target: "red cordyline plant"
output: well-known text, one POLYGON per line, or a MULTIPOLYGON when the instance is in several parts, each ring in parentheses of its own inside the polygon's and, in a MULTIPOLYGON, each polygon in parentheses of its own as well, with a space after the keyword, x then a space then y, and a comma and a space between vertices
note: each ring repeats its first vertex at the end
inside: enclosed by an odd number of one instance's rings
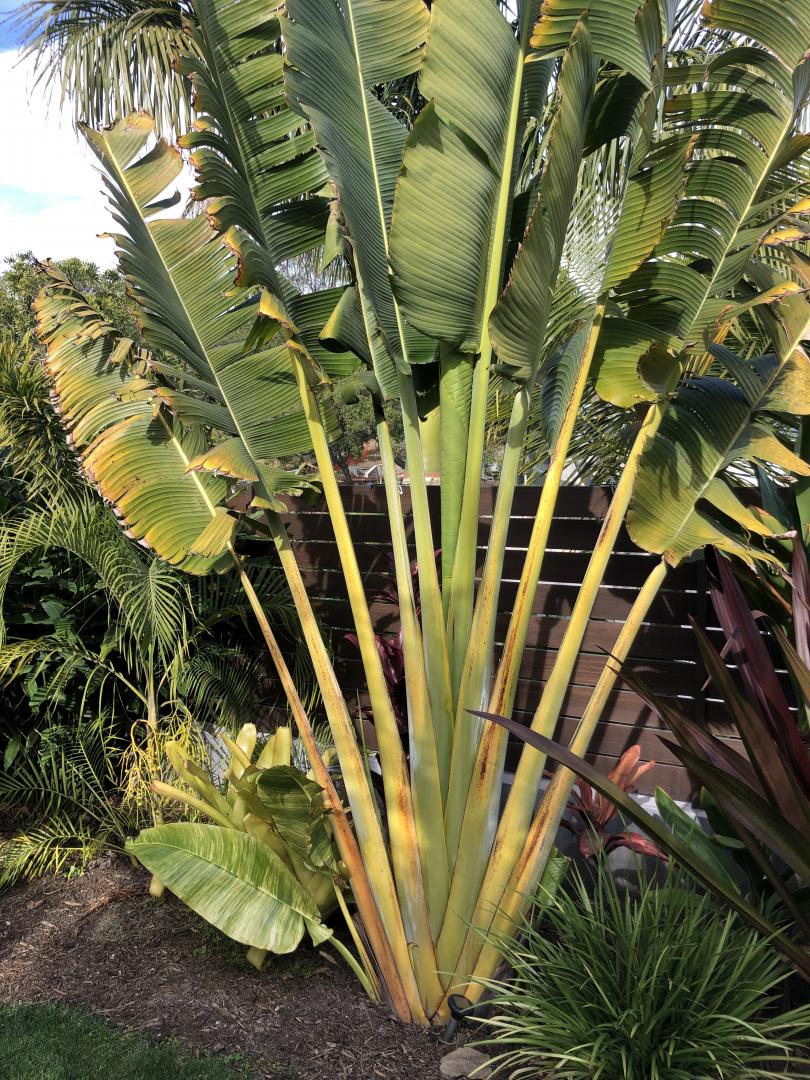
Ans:
POLYGON ((795 697, 787 693, 757 620, 758 613, 752 612, 729 561, 718 556, 710 574, 713 605, 727 640, 722 655, 701 628, 692 622, 701 654, 716 693, 724 699, 728 722, 742 742, 746 756, 655 694, 625 666, 621 676, 663 720, 672 736, 661 740, 702 785, 701 799, 716 835, 708 836, 659 789, 656 798, 663 822, 644 811, 614 777, 604 778, 582 759, 548 739, 499 716, 491 718, 578 775, 658 841, 665 850, 773 942, 806 978, 810 979, 810 749, 801 733, 795 706, 806 709, 810 700, 810 671, 798 651, 804 647, 808 606, 808 576, 804 549, 796 541, 791 572, 796 648, 776 625, 772 629, 792 678, 795 697), (746 882, 740 886, 740 869, 746 882), (770 900, 764 910, 760 900, 770 900))
MULTIPOLYGON (((563 818, 561 824, 579 837, 578 842, 579 853, 586 858, 593 858, 621 847, 643 854, 666 858, 663 852, 651 841, 640 833, 629 831, 612 833, 607 829, 617 813, 616 805, 584 780, 579 780, 574 786, 567 808, 576 815, 576 824, 572 823, 563 818)), ((654 760, 640 764, 641 748, 637 743, 626 750, 617 764, 608 774, 608 779, 628 794, 635 792, 642 777, 655 767, 654 760)))

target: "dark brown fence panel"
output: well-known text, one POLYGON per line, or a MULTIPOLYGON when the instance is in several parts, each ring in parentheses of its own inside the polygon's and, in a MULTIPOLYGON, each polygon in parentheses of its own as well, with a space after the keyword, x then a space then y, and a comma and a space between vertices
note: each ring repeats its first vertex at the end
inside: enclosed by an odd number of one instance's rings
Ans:
MULTIPOLYGON (((515 706, 515 718, 529 723, 550 672, 611 496, 608 488, 569 487, 560 492, 536 598, 515 706)), ((701 560, 671 570, 634 644, 631 661, 636 671, 661 694, 674 699, 685 712, 720 726, 723 706, 703 691, 705 672, 699 660, 695 636, 688 621, 691 614, 705 626, 711 611, 701 560)), ((354 629, 330 520, 324 504, 295 500, 285 520, 315 611, 330 628, 340 680, 348 700, 368 704, 358 649, 345 638, 354 629)), ((556 734, 565 741, 571 737, 623 622, 656 558, 638 550, 622 529, 592 613, 556 734)), ((344 504, 377 633, 390 635, 399 629, 387 508, 383 487, 354 485, 342 488, 344 504)), ((592 743, 590 760, 607 771, 630 745, 640 743, 644 759, 660 763, 644 780, 642 790, 650 792, 658 783, 679 798, 693 794, 692 779, 658 738, 659 723, 633 692, 618 688, 612 695, 592 743)), ((499 606, 497 643, 503 642, 541 489, 526 487, 516 489, 508 536, 499 606)), ((497 489, 483 487, 478 534, 478 568, 483 564, 497 489)), ((439 490, 431 487, 429 494, 438 537, 439 490)), ((402 495, 409 540, 413 540, 408 489, 402 495)), ((508 760, 513 763, 518 749, 513 746, 508 760)), ((721 640, 719 629, 710 628, 711 635, 721 640)))

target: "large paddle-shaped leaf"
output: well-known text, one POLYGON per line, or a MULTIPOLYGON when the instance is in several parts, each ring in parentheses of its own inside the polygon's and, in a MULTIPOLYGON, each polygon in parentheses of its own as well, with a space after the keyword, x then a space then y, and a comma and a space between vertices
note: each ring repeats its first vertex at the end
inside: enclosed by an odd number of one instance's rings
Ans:
MULTIPOLYGON (((272 466, 274 459, 311 449, 311 439, 285 344, 252 349, 250 334, 258 312, 258 302, 235 302, 230 295, 236 270, 236 259, 202 216, 191 219, 155 217, 167 203, 154 201, 177 178, 182 164, 178 154, 162 142, 144 153, 151 130, 151 122, 140 116, 129 118, 107 132, 84 131, 87 139, 102 163, 114 213, 124 231, 115 235, 121 267, 143 312, 144 336, 154 347, 171 351, 189 367, 196 377, 194 397, 177 388, 162 395, 172 412, 182 419, 184 415, 229 437, 217 446, 215 457, 207 450, 192 462, 192 468, 215 470, 254 483, 262 499, 272 501, 274 492, 301 489, 300 481, 272 466)), ((323 412, 327 432, 337 434, 336 417, 327 409, 323 412)), ((273 310, 278 330, 290 328, 283 311, 273 310)), ((311 365, 313 379, 318 377, 315 365, 311 365)))
POLYGON ((302 857, 310 868, 317 870, 328 869, 336 873, 331 839, 326 822, 326 811, 323 800, 323 792, 319 785, 292 766, 279 765, 265 770, 259 775, 256 788, 257 794, 278 832, 293 851, 302 857))
MULTIPOLYGON (((777 229, 785 215, 784 204, 797 185, 794 163, 807 149, 806 137, 795 135, 797 119, 807 97, 810 67, 793 48, 774 55, 769 49, 773 38, 766 23, 781 21, 756 15, 762 6, 745 2, 723 6, 726 16, 738 8, 739 25, 769 48, 753 45, 728 49, 703 63, 671 69, 666 77, 675 90, 665 103, 664 118, 669 131, 687 133, 695 140, 688 180, 676 215, 648 260, 622 281, 614 281, 616 297, 628 318, 645 329, 649 340, 680 344, 701 358, 705 353, 704 334, 719 335, 735 304, 728 301, 753 255, 764 241, 775 244, 783 234, 777 229)), ((806 29, 810 24, 810 8, 805 0, 797 0, 792 17, 806 29)), ((714 19, 718 4, 707 5, 707 18, 714 19)))
POLYGON ((788 70, 798 67, 807 56, 807 27, 810 20, 810 4, 805 0, 785 0, 780 4, 777 12, 773 13, 756 0, 712 0, 703 4, 703 16, 708 26, 752 37, 760 41, 777 56, 788 70))
POLYGON ((373 92, 374 84, 402 77, 418 69, 427 32, 428 12, 421 0, 349 0, 340 6, 332 0, 289 0, 285 25, 287 95, 294 108, 308 118, 337 192, 350 235, 357 276, 384 339, 388 356, 379 355, 375 373, 385 394, 398 395, 397 375, 391 356, 402 367, 412 358, 394 305, 388 274, 388 237, 394 189, 407 131, 373 92))
MULTIPOLYGON (((277 330, 276 315, 287 321, 292 340, 300 344, 330 377, 351 374, 358 366, 357 355, 338 346, 323 348, 319 337, 343 295, 343 288, 326 288, 302 295, 288 278, 299 255, 320 261, 330 218, 328 175, 308 122, 290 108, 285 97, 278 9, 253 0, 199 0, 194 40, 198 52, 185 62, 195 88, 196 129, 181 139, 181 145, 191 148, 198 179, 195 197, 205 201, 208 218, 238 256, 238 285, 249 287, 261 286, 266 292, 258 311, 271 319, 264 332, 268 338, 277 330)), ((362 346, 351 340, 345 344, 362 355, 362 346)))
POLYGON ((331 931, 321 923, 319 911, 311 898, 273 850, 250 834, 213 825, 181 822, 162 825, 143 830, 136 839, 127 842, 127 850, 193 910, 228 936, 245 945, 277 953, 289 953, 296 949, 306 931, 316 945, 331 937, 331 931))
POLYGON ((228 493, 226 480, 212 476, 188 476, 188 463, 203 450, 207 440, 199 425, 182 425, 154 395, 157 388, 145 358, 136 358, 131 340, 121 337, 54 266, 48 266, 48 279, 35 304, 40 334, 47 346, 46 369, 51 379, 55 404, 88 477, 104 498, 110 501, 130 534, 182 569, 194 573, 207 573, 220 562, 236 521, 218 506, 228 493))
POLYGON ((397 191, 391 238, 391 252, 396 294, 407 317, 424 332, 455 344, 465 351, 478 353, 488 311, 499 288, 507 206, 511 197, 511 168, 520 119, 520 91, 525 54, 497 6, 481 0, 469 4, 456 0, 440 0, 433 5, 427 51, 419 76, 420 92, 431 102, 420 115, 409 138, 397 191), (462 66, 465 78, 456 78, 457 64, 462 66))
POLYGON ((298 200, 321 189, 329 177, 315 148, 311 130, 285 102, 280 41, 279 6, 259 0, 196 0, 197 25, 192 31, 199 55, 185 60, 195 88, 195 130, 182 138, 182 144, 193 150, 192 160, 200 173, 196 198, 213 200, 207 208, 223 231, 236 223, 266 247, 275 266, 323 241, 328 211, 327 199, 315 196, 305 205, 298 200), (220 172, 212 155, 217 154, 225 171, 220 172))
POLYGON ((628 3, 624 0, 604 0, 600 3, 580 6, 564 0, 542 0, 538 19, 532 31, 531 45, 542 54, 556 54, 566 47, 577 22, 583 12, 587 13, 595 52, 636 78, 643 86, 647 86, 651 58, 661 46, 662 14, 657 4, 628 3))
POLYGON ((563 61, 559 79, 557 107, 548 138, 548 148, 538 196, 508 283, 490 318, 489 331, 500 362, 510 367, 510 377, 530 379, 535 375, 542 353, 552 291, 558 273, 581 164, 587 120, 595 85, 597 66, 586 22, 579 22, 563 61))
POLYGON ((735 379, 708 376, 692 379, 681 389, 667 411, 657 436, 643 455, 628 517, 628 528, 635 543, 649 551, 661 553, 673 566, 707 543, 751 561, 753 549, 747 535, 773 536, 773 527, 768 517, 743 504, 722 475, 736 461, 769 463, 802 476, 810 475, 810 467, 781 442, 769 423, 768 413, 785 411, 803 415, 810 412, 810 359, 799 349, 783 364, 772 356, 744 362, 725 349, 713 345, 712 351, 735 379))
MULTIPOLYGON (((654 398, 672 389, 666 373, 667 356, 678 356, 694 370, 707 370, 711 360, 705 341, 722 340, 733 320, 744 308, 775 301, 798 286, 769 267, 752 268, 751 259, 764 242, 771 245, 800 234, 779 228, 791 203, 800 198, 806 178, 798 164, 808 145, 806 136, 796 134, 796 124, 810 85, 810 68, 797 48, 772 49, 777 38, 784 44, 786 26, 810 27, 810 7, 805 0, 797 0, 781 28, 774 32, 758 5, 745 0, 741 4, 707 5, 704 14, 709 23, 749 35, 764 46, 732 47, 698 64, 671 66, 665 77, 674 91, 664 105, 666 130, 691 136, 691 161, 682 198, 675 214, 652 253, 633 273, 610 281, 623 315, 615 310, 603 325, 597 349, 596 389, 604 399, 622 405, 654 398)), ((788 330, 792 345, 778 350, 783 359, 802 337, 788 330)), ((799 303, 793 308, 799 321, 807 321, 799 303)))
POLYGON ((228 234, 229 241, 240 254, 240 282, 265 286, 288 312, 299 294, 282 272, 287 261, 323 245, 330 207, 324 192, 328 177, 307 122, 289 108, 284 95, 283 67, 277 6, 257 0, 199 0, 195 6, 197 21, 193 33, 197 54, 187 58, 184 67, 192 79, 195 92, 195 129, 181 139, 181 145, 192 150, 191 159, 199 174, 195 197, 207 201, 206 210, 218 231, 228 234))

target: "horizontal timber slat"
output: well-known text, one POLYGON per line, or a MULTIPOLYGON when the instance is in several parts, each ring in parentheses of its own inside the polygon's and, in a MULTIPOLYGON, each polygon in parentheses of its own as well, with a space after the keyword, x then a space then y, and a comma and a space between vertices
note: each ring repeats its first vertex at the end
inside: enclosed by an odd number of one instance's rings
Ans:
MULTIPOLYGON (((555 517, 603 517, 609 505, 612 490, 608 486, 576 487, 562 487, 555 505, 555 517)), ((384 486, 377 484, 341 485, 344 507, 347 513, 365 514, 369 513, 388 514, 384 486)), ((540 487, 518 487, 515 491, 512 510, 512 517, 530 517, 534 515, 539 499, 540 487)), ((480 518, 492 517, 498 487, 484 484, 481 489, 480 506, 480 518)), ((290 498, 286 500, 293 512, 325 512, 325 499, 311 501, 305 497, 298 499, 290 498)), ((439 488, 434 486, 428 488, 428 497, 432 512, 439 513, 439 488)), ((404 514, 411 514, 411 500, 408 488, 402 490, 401 502, 404 514)))
MULTIPOLYGON (((660 625, 645 624, 644 632, 633 652, 637 658, 686 661, 697 662, 700 656, 692 626, 660 625)), ((528 649, 558 649, 568 624, 568 617, 547 617, 537 613, 529 625, 526 645, 528 649)), ((609 652, 614 644, 620 622, 593 618, 588 624, 582 644, 583 652, 609 652)), ((335 631, 353 632, 350 613, 345 603, 338 600, 325 600, 320 603, 324 620, 335 631)), ((371 608, 371 616, 378 634, 393 634, 399 631, 398 609, 394 605, 374 604, 371 608)), ((502 645, 509 623, 509 613, 500 613, 496 625, 496 644, 502 645)), ((712 629, 708 633, 720 649, 724 640, 721 630, 712 629)))
MULTIPOLYGON (((537 592, 515 704, 514 718, 530 724, 544 681, 548 678, 612 493, 608 487, 566 487, 560 491, 537 592)), ((705 692, 705 674, 689 619, 693 615, 701 625, 714 625, 701 560, 670 570, 632 649, 631 665, 655 691, 669 698, 687 714, 705 719, 723 737, 724 705, 705 692)), ((283 517, 304 581, 318 616, 331 631, 339 680, 349 703, 367 706, 365 681, 357 647, 345 639, 353 625, 338 552, 325 502, 303 499, 286 499, 289 510, 283 517)), ((592 613, 555 734, 563 741, 569 741, 639 589, 658 559, 636 548, 626 530, 622 529, 592 613)), ((642 779, 641 792, 652 792, 658 784, 678 798, 694 794, 694 781, 658 737, 662 724, 630 690, 619 688, 612 693, 597 729, 588 758, 606 772, 629 746, 640 743, 643 760, 655 759, 657 766, 642 779)), ((393 634, 399 630, 389 524, 384 489, 379 485, 346 485, 340 489, 377 634, 393 634)), ((497 642, 503 643, 541 491, 538 487, 520 487, 515 491, 498 606, 497 642)), ((497 487, 482 486, 478 532, 478 571, 483 565, 497 487)), ((413 544, 410 494, 405 487, 401 496, 409 543, 413 544)), ((439 489, 428 488, 431 512, 438 537, 439 489)), ((268 540, 249 540, 250 551, 261 555, 273 550, 268 540)), ((514 764, 519 748, 511 746, 506 762, 514 764)), ((721 643, 720 630, 710 629, 711 636, 721 643)), ((728 738, 729 745, 741 750, 737 739, 728 738)))
MULTIPOLYGON (((601 522, 596 518, 555 518, 550 529, 549 548, 588 552, 595 543, 601 522)), ((283 516, 292 540, 333 543, 332 525, 326 512, 311 512, 283 516)), ((389 544, 390 532, 387 514, 352 514, 348 516, 349 526, 353 541, 360 545, 389 544)), ((507 539, 507 547, 525 548, 531 533, 533 518, 511 518, 507 539)), ((615 549, 620 552, 637 552, 626 530, 622 528, 615 549)), ((490 529, 490 520, 480 520, 478 528, 477 544, 481 549, 487 545, 490 529)), ((409 542, 413 544, 412 517, 406 520, 406 532, 409 542)))

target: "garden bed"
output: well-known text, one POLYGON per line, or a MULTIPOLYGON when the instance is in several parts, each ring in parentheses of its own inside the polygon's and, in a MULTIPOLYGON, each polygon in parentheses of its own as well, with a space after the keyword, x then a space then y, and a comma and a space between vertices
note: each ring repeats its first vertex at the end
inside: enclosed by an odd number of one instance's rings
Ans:
POLYGON ((211 928, 173 897, 157 903, 147 897, 148 876, 121 857, 107 856, 97 860, 86 873, 72 878, 47 878, 0 896, 0 998, 7 1002, 53 1002, 85 1006, 115 1026, 141 1030, 154 1039, 174 1037, 195 1048, 225 1055, 244 1054, 257 1077, 296 1080, 431 1080, 439 1075, 438 1061, 448 1049, 434 1035, 396 1022, 383 1007, 370 1004, 349 970, 324 958, 327 951, 302 948, 291 956, 271 958, 260 974, 246 963, 243 950, 211 928))

